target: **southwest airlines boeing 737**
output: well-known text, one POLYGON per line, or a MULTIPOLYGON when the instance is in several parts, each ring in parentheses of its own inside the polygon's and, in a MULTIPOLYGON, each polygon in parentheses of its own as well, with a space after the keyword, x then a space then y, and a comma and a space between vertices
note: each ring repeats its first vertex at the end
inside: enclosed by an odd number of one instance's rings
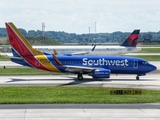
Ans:
POLYGON ((97 45, 93 46, 34 46, 32 47, 37 49, 38 50, 42 50, 40 51, 45 52, 51 54, 54 52, 54 48, 59 54, 72 55, 99 55, 97 56, 102 55, 121 55, 133 52, 136 52, 141 50, 141 48, 136 47, 138 40, 138 38, 140 30, 136 29, 138 30, 134 30, 123 43, 119 46, 95 46, 97 45))
POLYGON ((77 74, 77 78, 80 80, 84 79, 83 78, 83 74, 87 74, 93 77, 94 78, 110 78, 110 74, 112 73, 119 74, 134 74, 136 75, 136 79, 138 80, 140 75, 141 76, 146 75, 146 73, 156 70, 156 67, 145 60, 139 58, 123 56, 99 56, 75 55, 71 56, 59 55, 45 53, 32 47, 30 43, 27 40, 18 30, 14 25, 14 24, 10 22, 5 24, 12 50, 13 56, 10 60, 14 62, 22 65, 27 66, 41 70, 53 72, 65 72, 77 74))

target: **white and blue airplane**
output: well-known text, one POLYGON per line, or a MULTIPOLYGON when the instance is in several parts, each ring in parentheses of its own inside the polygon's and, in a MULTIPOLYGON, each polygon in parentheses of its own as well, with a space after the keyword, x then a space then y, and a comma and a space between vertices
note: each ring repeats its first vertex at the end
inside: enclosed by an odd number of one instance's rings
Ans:
POLYGON ((135 29, 126 39, 120 46, 112 46, 102 45, 86 46, 34 46, 32 47, 43 52, 51 54, 54 53, 54 49, 55 50, 59 53, 57 54, 74 55, 99 55, 97 56, 103 55, 101 56, 106 55, 123 55, 128 53, 140 51, 141 49, 140 47, 136 47, 137 44, 140 31, 139 29, 135 29))
POLYGON ((87 74, 93 77, 94 78, 110 78, 110 74, 114 73, 115 74, 134 74, 136 75, 136 79, 139 80, 139 76, 141 76, 145 75, 150 72, 156 70, 156 66, 155 66, 151 64, 147 61, 143 59, 134 57, 120 56, 89 56, 85 55, 85 56, 81 55, 73 56, 58 55, 45 53, 32 47, 30 43, 27 40, 18 30, 13 23, 9 22, 5 24, 9 39, 12 49, 13 57, 11 57, 11 61, 22 65, 27 66, 41 70, 53 72, 65 72, 77 74, 77 78, 80 80, 83 80, 83 74, 87 74))

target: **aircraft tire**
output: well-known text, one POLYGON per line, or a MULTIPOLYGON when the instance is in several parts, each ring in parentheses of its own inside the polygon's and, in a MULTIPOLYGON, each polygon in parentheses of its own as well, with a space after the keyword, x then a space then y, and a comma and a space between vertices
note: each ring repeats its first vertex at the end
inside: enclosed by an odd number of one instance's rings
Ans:
POLYGON ((139 80, 139 76, 136 76, 136 80, 139 80))
POLYGON ((83 80, 83 78, 82 74, 78 74, 77 76, 78 80, 83 80))

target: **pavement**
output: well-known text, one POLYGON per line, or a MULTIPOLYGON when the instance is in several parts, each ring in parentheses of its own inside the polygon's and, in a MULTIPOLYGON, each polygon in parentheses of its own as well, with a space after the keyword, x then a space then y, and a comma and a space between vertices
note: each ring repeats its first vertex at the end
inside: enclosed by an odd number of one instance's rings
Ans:
MULTIPOLYGON (((46 105, 21 105, 24 106, 18 109, 12 109, 8 108, 8 107, 12 105, 6 105, 7 109, 1 109, 1 104, 0 107, 0 119, 3 120, 160 120, 160 107, 157 108, 160 104, 156 103, 157 104, 151 103, 149 104, 120 104, 122 105, 116 104, 103 104, 97 105, 99 104, 89 104, 84 105, 61 104, 56 105, 48 104, 49 108, 46 107, 42 108, 41 107, 46 105), (27 108, 27 106, 32 106, 31 108, 27 108), (53 107, 56 106, 55 108, 51 108, 49 107, 53 107), (34 107, 36 106, 42 106, 40 107, 34 107), (134 108, 135 105, 138 108, 134 108), (89 106, 88 108, 85 106, 89 106), (156 106, 156 108, 154 107, 152 106, 156 106), (71 107, 74 106, 76 107, 71 107)), ((22 106, 20 105, 13 105, 15 108, 17 107, 15 106, 22 106)))

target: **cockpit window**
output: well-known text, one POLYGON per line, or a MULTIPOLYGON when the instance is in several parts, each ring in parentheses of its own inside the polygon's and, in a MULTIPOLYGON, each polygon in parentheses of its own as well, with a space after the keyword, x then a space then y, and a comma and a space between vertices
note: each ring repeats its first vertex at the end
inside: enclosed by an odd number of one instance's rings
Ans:
POLYGON ((148 64, 148 62, 146 61, 144 62, 142 63, 144 64, 148 64))

